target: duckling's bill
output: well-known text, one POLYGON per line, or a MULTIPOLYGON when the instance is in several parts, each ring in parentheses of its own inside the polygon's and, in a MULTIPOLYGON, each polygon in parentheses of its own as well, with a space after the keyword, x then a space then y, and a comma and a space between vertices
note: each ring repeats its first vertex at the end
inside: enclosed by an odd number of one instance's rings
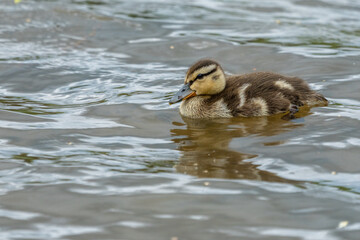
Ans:
POLYGON ((185 84, 171 99, 170 98, 169 104, 173 104, 181 101, 182 100, 192 97, 196 96, 196 92, 190 88, 190 83, 185 84))

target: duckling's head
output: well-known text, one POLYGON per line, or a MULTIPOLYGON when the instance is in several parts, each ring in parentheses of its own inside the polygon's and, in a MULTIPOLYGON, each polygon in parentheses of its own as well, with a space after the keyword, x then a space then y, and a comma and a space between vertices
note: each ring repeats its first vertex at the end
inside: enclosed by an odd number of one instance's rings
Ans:
POLYGON ((172 104, 195 96, 202 95, 213 95, 219 93, 224 90, 226 84, 225 75, 223 70, 220 65, 216 61, 209 59, 201 59, 190 67, 186 75, 183 87, 173 96, 169 103, 172 104))

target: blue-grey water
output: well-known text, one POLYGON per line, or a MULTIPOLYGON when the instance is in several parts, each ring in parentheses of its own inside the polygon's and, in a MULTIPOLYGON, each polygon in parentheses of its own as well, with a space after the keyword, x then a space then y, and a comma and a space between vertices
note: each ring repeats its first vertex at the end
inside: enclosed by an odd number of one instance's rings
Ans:
POLYGON ((255 239, 290 239, 319 240, 360 239, 360 2, 349 0, 281 0, 277 1, 227 0, 150 0, 123 1, 118 0, 23 0, 16 4, 11 0, 1 0, 0 5, 0 239, 120 239, 124 240, 255 239), (200 57, 210 57, 219 61, 228 73, 245 73, 259 71, 272 71, 301 77, 330 100, 329 106, 304 110, 295 120, 285 121, 275 117, 202 121, 182 119, 175 105, 169 106, 168 101, 181 85, 187 68, 200 57))

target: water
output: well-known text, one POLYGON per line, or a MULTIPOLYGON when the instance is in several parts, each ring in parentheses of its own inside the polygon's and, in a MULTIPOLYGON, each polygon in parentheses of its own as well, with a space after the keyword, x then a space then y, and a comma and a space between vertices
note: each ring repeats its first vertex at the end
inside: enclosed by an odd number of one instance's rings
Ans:
POLYGON ((187 1, 137 1, 83 0, 23 1, 16 5, 10 0, 0 2, 0 160, 0 239, 243 239, 358 239, 360 232, 360 127, 360 60, 360 2, 347 0, 325 1, 221 1, 209 0, 187 1), (176 106, 167 105, 171 95, 181 86, 187 67, 202 57, 211 57, 218 60, 228 73, 243 73, 255 71, 272 71, 302 77, 331 101, 328 107, 307 109, 294 121, 285 121, 274 117, 245 119, 222 119, 210 121, 193 121, 181 118, 176 106))

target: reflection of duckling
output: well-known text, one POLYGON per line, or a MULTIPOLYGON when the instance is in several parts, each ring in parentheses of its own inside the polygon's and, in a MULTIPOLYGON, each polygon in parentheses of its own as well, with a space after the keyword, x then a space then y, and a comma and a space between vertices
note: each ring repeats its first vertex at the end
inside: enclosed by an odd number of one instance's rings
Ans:
MULTIPOLYGON (((183 118, 185 124, 174 122, 175 128, 171 130, 173 140, 177 145, 182 154, 178 162, 174 168, 179 172, 200 177, 223 178, 253 179, 274 182, 283 182, 294 183, 294 181, 282 178, 271 172, 259 169, 257 165, 245 160, 258 157, 258 154, 246 153, 240 152, 234 149, 234 146, 230 147, 230 143, 234 140, 252 135, 271 136, 279 134, 304 125, 291 121, 280 120, 280 116, 272 116, 270 117, 249 118, 243 119, 234 118, 226 119, 208 119, 210 120, 199 119, 183 118)), ((281 144, 281 141, 271 142, 267 142, 262 143, 266 146, 281 144)), ((247 149, 246 145, 241 148, 247 149)))
POLYGON ((170 104, 183 100, 180 107, 180 111, 181 115, 191 118, 226 118, 238 116, 242 117, 265 116, 288 112, 292 115, 298 111, 298 107, 305 105, 310 106, 320 105, 324 106, 327 105, 327 100, 320 94, 310 89, 307 83, 302 79, 295 77, 291 77, 269 72, 263 72, 240 75, 226 76, 223 71, 222 67, 215 61, 208 59, 202 59, 193 65, 187 72, 184 85, 174 97, 170 100, 170 104))

